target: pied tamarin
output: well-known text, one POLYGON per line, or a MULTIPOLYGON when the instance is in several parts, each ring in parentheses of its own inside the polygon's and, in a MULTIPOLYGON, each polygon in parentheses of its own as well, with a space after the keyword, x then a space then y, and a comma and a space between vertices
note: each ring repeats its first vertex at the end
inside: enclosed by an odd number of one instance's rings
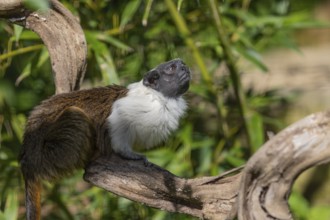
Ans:
POLYGON ((190 73, 189 68, 179 59, 174 59, 160 65, 146 73, 141 81, 130 84, 127 88, 115 85, 78 91, 56 95, 44 101, 32 111, 27 121, 20 158, 21 167, 25 183, 27 220, 40 220, 40 202, 41 180, 54 180, 72 172, 76 169, 85 167, 89 161, 99 155, 109 154, 111 149, 122 157, 128 159, 146 159, 143 155, 133 152, 132 147, 141 146, 148 148, 158 145, 166 140, 172 131, 177 129, 180 117, 184 114, 187 107, 182 95, 189 89, 190 73))

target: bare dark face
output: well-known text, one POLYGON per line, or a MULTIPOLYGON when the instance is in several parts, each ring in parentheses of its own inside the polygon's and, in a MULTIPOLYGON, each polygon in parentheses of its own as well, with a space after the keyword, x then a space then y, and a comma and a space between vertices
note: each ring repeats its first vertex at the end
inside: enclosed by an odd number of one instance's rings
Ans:
POLYGON ((143 82, 144 85, 162 93, 165 97, 175 98, 180 96, 186 92, 189 88, 190 74, 190 70, 181 59, 175 59, 170 61, 163 63, 159 65, 154 69, 148 72, 144 75, 143 82))

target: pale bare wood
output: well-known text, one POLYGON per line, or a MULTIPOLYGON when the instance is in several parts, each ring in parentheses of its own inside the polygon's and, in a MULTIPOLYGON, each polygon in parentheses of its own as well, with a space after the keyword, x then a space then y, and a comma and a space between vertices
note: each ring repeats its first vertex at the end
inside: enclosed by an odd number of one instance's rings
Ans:
POLYGON ((311 167, 325 163, 330 162, 330 111, 326 111, 319 113, 313 114, 293 124, 285 129, 277 135, 273 137, 257 152, 248 161, 242 174, 242 182, 240 187, 238 207, 238 217, 243 220, 252 219, 293 219, 287 202, 293 182, 302 172, 311 167))
MULTIPOLYGON (((240 181, 240 174, 229 176, 225 176, 229 173, 214 177, 204 177, 192 179, 186 179, 178 177, 163 169, 155 165, 146 166, 143 161, 124 160, 113 153, 109 158, 103 157, 94 161, 87 167, 84 179, 92 184, 123 197, 145 204, 149 206, 172 212, 184 213, 201 218, 212 219, 231 219, 235 209, 238 188, 240 181)), ((238 170, 233 170, 231 174, 238 170)))
POLYGON ((86 171, 85 179, 95 185, 121 196, 167 211, 184 213, 201 218, 212 219, 233 219, 236 214, 236 210, 238 206, 238 219, 293 219, 287 202, 292 185, 297 176, 310 167, 330 161, 330 111, 311 115, 291 125, 265 143, 260 149, 248 162, 242 172, 232 176, 207 177, 192 179, 183 179, 175 176, 167 171, 155 166, 145 167, 143 162, 122 160, 114 154, 109 158, 101 158, 92 163, 86 171), (238 203, 235 202, 239 193, 238 203))
POLYGON ((15 16, 21 14, 22 16, 22 11, 23 5, 21 0, 3 0, 1 1, 0 2, 0 17, 5 18, 11 18, 15 16))
POLYGON ((45 11, 36 11, 32 12, 25 8, 24 7, 21 0, 2 0, 0 3, 0 17, 9 19, 11 21, 21 25, 37 33, 46 45, 50 55, 52 68, 56 87, 56 93, 71 92, 69 91, 78 90, 81 82, 83 80, 86 68, 87 46, 83 31, 76 17, 59 2, 56 0, 50 0, 50 9, 45 11))

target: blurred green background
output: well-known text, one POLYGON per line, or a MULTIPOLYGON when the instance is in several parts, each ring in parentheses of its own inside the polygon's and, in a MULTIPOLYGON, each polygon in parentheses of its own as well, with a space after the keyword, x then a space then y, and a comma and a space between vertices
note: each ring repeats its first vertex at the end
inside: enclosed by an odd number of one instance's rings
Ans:
MULTIPOLYGON (((190 107, 178 130, 164 147, 145 152, 149 160, 182 177, 192 178, 200 176, 217 175, 224 171, 244 164, 248 159, 267 139, 267 132, 276 133, 292 121, 290 108, 295 104, 297 94, 291 91, 283 93, 280 89, 268 88, 260 90, 248 83, 242 83, 244 77, 263 84, 258 75, 253 78, 250 72, 258 71, 267 76, 269 65, 263 61, 263 55, 283 47, 301 54, 300 43, 315 42, 315 36, 306 34, 309 30, 327 27, 325 22, 316 21, 315 9, 325 5, 329 6, 329 1, 295 0, 226 0, 220 1, 184 0, 166 0, 162 1, 144 0, 121 1, 117 0, 73 0, 61 1, 71 12, 79 18, 88 42, 88 67, 82 88, 86 88, 108 85, 113 83, 125 85, 141 79, 143 73, 164 61, 180 57, 191 67, 193 78, 190 90, 186 97, 190 107), (215 23, 218 18, 221 22, 215 23)), ((0 20, 0 196, 0 220, 24 219, 24 186, 17 159, 21 144, 24 127, 29 111, 40 102, 55 93, 48 52, 36 34, 4 20, 0 20)), ((75 175, 55 183, 44 183, 42 206, 43 219, 195 219, 189 216, 161 211, 121 198, 85 183, 82 179, 82 171, 77 171, 75 175)), ((326 199, 330 192, 325 186, 326 178, 329 174, 329 167, 322 167, 299 181, 290 198, 290 203, 296 219, 330 219, 330 201, 326 199)), ((34 7, 47 7, 42 1, 34 0, 34 7)), ((285 60, 286 51, 281 57, 285 60)), ((303 115, 293 116, 300 119, 303 115)))

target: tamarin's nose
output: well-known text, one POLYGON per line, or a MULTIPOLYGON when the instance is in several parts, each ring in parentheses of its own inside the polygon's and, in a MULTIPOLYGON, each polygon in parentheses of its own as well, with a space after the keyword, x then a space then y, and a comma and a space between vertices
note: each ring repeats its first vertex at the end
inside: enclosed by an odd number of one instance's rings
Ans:
POLYGON ((177 70, 179 70, 186 71, 187 69, 187 67, 185 63, 180 59, 175 59, 175 62, 174 63, 177 68, 177 70))
POLYGON ((190 77, 190 71, 188 66, 181 60, 180 62, 179 60, 177 66, 178 76, 183 79, 184 78, 188 79, 189 81, 190 77))
POLYGON ((173 71, 175 71, 171 73, 176 73, 174 72, 179 71, 179 73, 184 74, 188 73, 189 75, 189 69, 186 65, 180 58, 175 58, 177 59, 174 59, 168 62, 169 66, 168 65, 168 70, 173 71))

